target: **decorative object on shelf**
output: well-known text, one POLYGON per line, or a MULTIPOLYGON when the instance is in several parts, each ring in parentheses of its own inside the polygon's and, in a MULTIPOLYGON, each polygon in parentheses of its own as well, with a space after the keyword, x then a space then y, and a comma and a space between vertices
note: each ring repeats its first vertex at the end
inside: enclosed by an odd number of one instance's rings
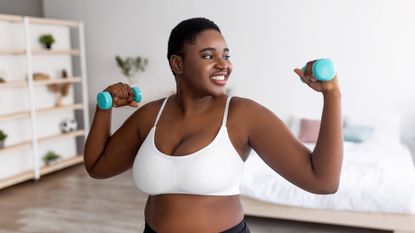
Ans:
POLYGON ((0 70, 0 83, 2 83, 6 82, 7 78, 7 74, 4 70, 0 70))
POLYGON ((77 121, 74 119, 65 119, 60 122, 60 128, 62 133, 69 133, 74 131, 77 130, 77 121))
POLYGON ((0 130, 0 149, 3 149, 5 145, 5 141, 8 136, 4 131, 0 130))
MULTIPOLYGON (((59 84, 55 83, 56 84, 49 84, 48 86, 48 90, 55 94, 55 106, 58 107, 63 106, 63 104, 62 102, 64 97, 68 95, 69 91, 70 84, 68 83, 63 83, 59 84)), ((67 78, 67 74, 66 70, 62 70, 62 72, 61 74, 62 78, 67 78)))
POLYGON ((146 67, 148 64, 148 60, 147 58, 143 58, 139 56, 135 57, 127 57, 124 59, 117 55, 115 58, 116 62, 118 66, 121 70, 122 74, 126 76, 130 83, 131 84, 135 83, 134 82, 134 77, 139 71, 144 72, 146 67))
POLYGON ((46 165, 47 166, 48 166, 55 162, 60 161, 58 160, 62 157, 60 155, 53 151, 48 151, 42 158, 42 159, 46 165))
POLYGON ((35 81, 48 80, 50 79, 49 75, 42 73, 34 73, 33 76, 33 80, 35 81))
POLYGON ((39 37, 39 42, 47 49, 51 49, 52 45, 55 41, 55 40, 52 34, 44 34, 39 37))
POLYGON ((66 79, 68 76, 67 72, 64 68, 61 72, 61 78, 62 78, 66 79))

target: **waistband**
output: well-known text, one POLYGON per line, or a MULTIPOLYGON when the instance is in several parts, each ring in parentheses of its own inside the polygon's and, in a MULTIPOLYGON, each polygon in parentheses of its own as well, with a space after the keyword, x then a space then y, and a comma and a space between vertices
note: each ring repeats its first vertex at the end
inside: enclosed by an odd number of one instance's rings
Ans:
MULTIPOLYGON (((250 233, 250 231, 246 224, 245 220, 242 220, 242 221, 233 227, 224 231, 223 231, 219 233, 250 233)), ((143 232, 144 233, 158 233, 148 225, 146 221, 145 226, 145 228, 143 232)))

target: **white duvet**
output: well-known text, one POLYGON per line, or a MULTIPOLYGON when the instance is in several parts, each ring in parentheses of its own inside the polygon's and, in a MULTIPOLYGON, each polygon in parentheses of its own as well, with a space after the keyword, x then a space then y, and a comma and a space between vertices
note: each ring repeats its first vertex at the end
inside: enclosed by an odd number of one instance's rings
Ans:
MULTIPOLYGON (((369 141, 361 144, 345 143, 344 148, 344 160, 341 175, 340 185, 337 193, 330 195, 318 195, 307 192, 293 185, 280 176, 265 164, 256 153, 252 152, 246 163, 243 182, 240 188, 242 195, 273 203, 303 207, 311 208, 337 210, 346 210, 368 212, 405 213, 415 214, 415 170, 409 149, 397 141, 386 141, 380 142, 369 141)), ((306 145, 310 147, 314 145, 306 145)))

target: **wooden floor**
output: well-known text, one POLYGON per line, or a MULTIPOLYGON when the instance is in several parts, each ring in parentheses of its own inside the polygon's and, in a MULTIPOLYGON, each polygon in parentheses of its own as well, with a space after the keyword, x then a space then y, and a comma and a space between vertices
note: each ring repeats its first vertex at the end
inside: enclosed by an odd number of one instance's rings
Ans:
MULTIPOLYGON (((0 233, 112 233, 133 233, 142 232, 144 221, 143 213, 146 196, 134 187, 130 171, 114 178, 103 180, 94 180, 86 174, 82 165, 77 166, 45 176, 38 182, 31 181, 8 188, 0 191, 0 233)), ((315 224, 270 219, 246 217, 247 222, 252 233, 269 233, 273 232, 282 233, 380 233, 380 231, 315 224)))

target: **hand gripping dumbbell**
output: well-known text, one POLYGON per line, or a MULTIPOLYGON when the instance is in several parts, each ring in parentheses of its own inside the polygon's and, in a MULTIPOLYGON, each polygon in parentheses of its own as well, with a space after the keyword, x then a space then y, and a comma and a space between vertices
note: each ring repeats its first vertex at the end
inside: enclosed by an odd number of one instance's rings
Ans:
MULTIPOLYGON (((97 94, 97 104, 99 108, 103 110, 107 110, 111 108, 113 106, 112 103, 112 97, 110 93, 106 91, 105 91, 97 94)), ((132 87, 132 91, 134 95, 134 96, 133 100, 136 102, 141 102, 142 98, 142 94, 140 89, 137 87, 132 87)))
MULTIPOLYGON (((335 69, 334 64, 330 59, 326 58, 322 58, 315 61, 312 66, 312 73, 315 78, 320 81, 328 81, 332 79, 336 74, 336 70, 335 69)), ((302 69, 303 72, 305 72, 306 67, 305 65, 302 69)))

